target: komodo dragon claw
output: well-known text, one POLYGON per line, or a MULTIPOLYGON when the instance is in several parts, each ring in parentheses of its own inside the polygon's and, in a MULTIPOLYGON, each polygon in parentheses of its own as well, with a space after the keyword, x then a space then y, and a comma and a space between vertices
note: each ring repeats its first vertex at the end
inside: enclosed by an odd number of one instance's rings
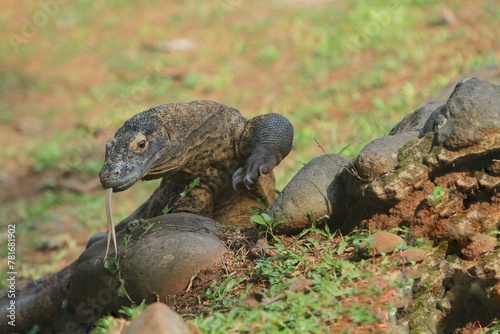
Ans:
MULTIPOLYGON (((259 167, 257 168, 253 166, 248 168, 240 167, 234 174, 232 178, 232 183, 233 189, 237 189, 240 184, 244 185, 246 189, 251 190, 253 189, 253 185, 258 181, 258 178, 265 174, 271 173, 272 169, 269 165, 259 165, 259 167), (258 170, 258 172, 255 171, 258 170)), ((255 165, 254 163, 250 165, 255 165)))

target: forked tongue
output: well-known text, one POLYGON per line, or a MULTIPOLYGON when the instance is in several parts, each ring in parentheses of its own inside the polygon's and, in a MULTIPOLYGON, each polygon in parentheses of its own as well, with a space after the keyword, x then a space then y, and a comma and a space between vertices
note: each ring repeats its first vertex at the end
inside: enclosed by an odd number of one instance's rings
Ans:
POLYGON ((108 256, 110 246, 110 242, 112 238, 115 250, 115 259, 117 259, 117 255, 118 251, 117 246, 116 235, 113 217, 112 212, 112 197, 113 189, 111 188, 107 188, 106 191, 105 202, 108 227, 107 245, 106 252, 104 259, 105 261, 108 256))

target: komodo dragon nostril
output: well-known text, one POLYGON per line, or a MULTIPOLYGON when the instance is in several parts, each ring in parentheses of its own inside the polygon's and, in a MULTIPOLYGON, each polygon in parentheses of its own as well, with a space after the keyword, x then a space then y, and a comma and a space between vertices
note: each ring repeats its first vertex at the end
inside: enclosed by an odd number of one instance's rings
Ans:
POLYGON ((114 170, 112 173, 112 174, 114 177, 118 177, 120 175, 120 171, 118 170, 114 170))

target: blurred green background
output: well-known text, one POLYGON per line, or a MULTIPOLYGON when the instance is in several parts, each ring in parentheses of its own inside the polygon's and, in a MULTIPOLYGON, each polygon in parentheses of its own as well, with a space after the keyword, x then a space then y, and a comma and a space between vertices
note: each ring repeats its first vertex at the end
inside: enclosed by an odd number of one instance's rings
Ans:
MULTIPOLYGON (((79 255, 91 234, 106 230, 103 190, 99 186, 97 175, 103 161, 103 144, 124 121, 137 112, 159 104, 200 99, 210 99, 237 108, 247 117, 269 112, 278 112, 287 116, 295 126, 296 132, 293 151, 277 169, 278 189, 282 189, 303 164, 324 151, 353 157, 370 141, 385 134, 404 116, 435 97, 436 93, 466 73, 500 63, 500 5, 494 0, 464 1, 460 0, 368 1, 290 0, 138 1, 43 0, 35 2, 9 2, 1 4, 0 27, 3 36, 0 48, 0 210, 0 239, 5 246, 7 224, 17 224, 17 269, 20 278, 31 279, 61 268, 79 255)), ((138 183, 131 189, 114 197, 116 220, 123 218, 148 197, 157 182, 138 183)), ((3 245, 2 255, 8 253, 3 245)))

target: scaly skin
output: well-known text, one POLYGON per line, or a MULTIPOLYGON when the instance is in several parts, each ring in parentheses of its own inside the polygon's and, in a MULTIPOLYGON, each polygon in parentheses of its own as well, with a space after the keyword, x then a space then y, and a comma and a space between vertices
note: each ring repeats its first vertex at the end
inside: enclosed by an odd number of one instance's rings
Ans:
POLYGON ((125 123, 107 143, 105 161, 100 174, 100 180, 104 189, 113 188, 114 192, 126 190, 138 181, 162 178, 161 184, 147 201, 117 226, 117 230, 122 229, 125 224, 136 219, 146 219, 161 215, 163 210, 168 203, 175 203, 171 212, 188 212, 200 214, 227 224, 246 225, 250 223, 249 216, 250 207, 259 205, 257 199, 267 197, 263 204, 269 204, 274 197, 274 176, 272 171, 291 150, 293 135, 293 127, 286 118, 278 114, 268 114, 246 120, 237 110, 212 101, 191 101, 193 102, 161 105, 142 112, 134 116, 125 123), (199 177, 201 182, 182 199, 178 196, 192 181, 199 177))

